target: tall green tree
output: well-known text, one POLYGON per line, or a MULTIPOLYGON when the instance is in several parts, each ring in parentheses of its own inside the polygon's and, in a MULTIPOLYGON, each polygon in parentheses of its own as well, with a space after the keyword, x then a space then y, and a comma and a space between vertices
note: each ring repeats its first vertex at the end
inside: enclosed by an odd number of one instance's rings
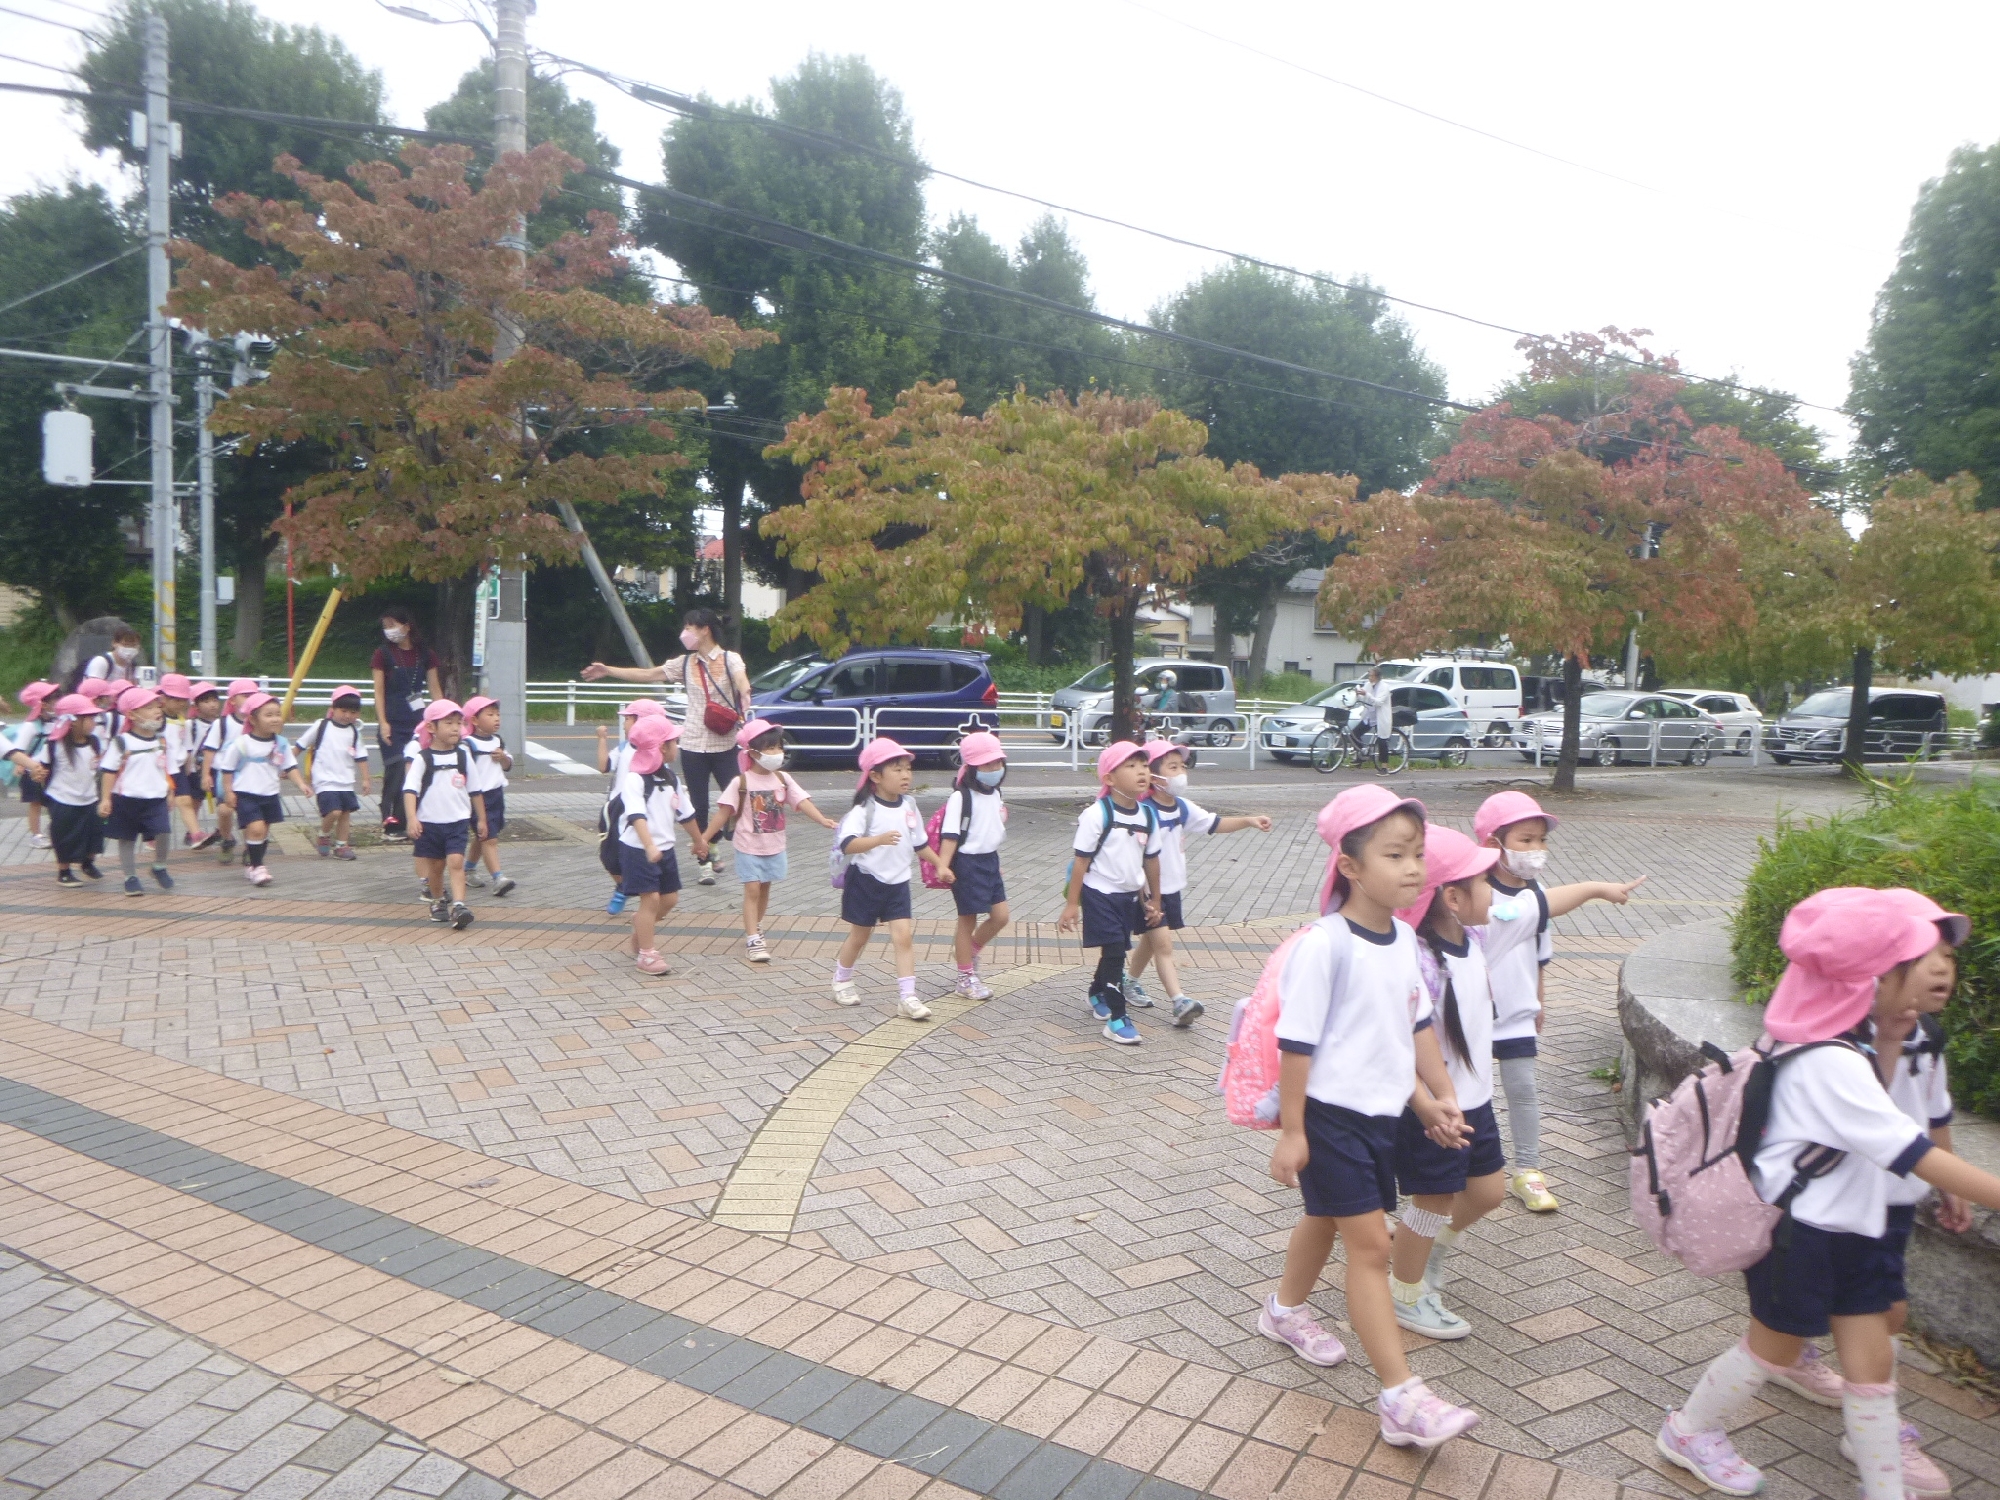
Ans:
MULTIPOLYGON (((772 81, 770 100, 744 99, 712 115, 678 120, 664 134, 666 179, 673 188, 856 243, 916 258, 925 242, 923 179, 911 124, 900 94, 859 58, 812 54, 792 75, 772 81), (728 117, 748 114, 867 146, 896 159, 892 161, 728 117)), ((643 201, 640 239, 673 259, 697 286, 703 304, 743 325, 776 330, 781 342, 746 356, 708 387, 712 399, 730 395, 744 417, 772 432, 797 415, 822 409, 832 386, 860 387, 888 400, 923 374, 931 357, 928 297, 912 278, 892 271, 775 246, 734 220, 714 220, 654 199, 643 201)), ((802 586, 756 533, 756 517, 799 500, 799 471, 786 461, 764 458, 760 440, 716 433, 706 479, 722 512, 726 606, 734 618, 740 611, 742 569, 747 555, 762 575, 802 586)))
MULTIPOLYGON (((1161 395, 1172 405, 1199 418, 1209 429, 1208 451, 1227 463, 1250 462, 1266 473, 1328 472, 1356 475, 1364 492, 1405 488, 1422 475, 1425 446, 1436 428, 1436 407, 1329 380, 1274 370, 1230 356, 1165 344, 1150 357, 1178 372, 1160 378, 1161 395)), ((1201 277, 1152 314, 1156 325, 1228 346, 1430 395, 1445 395, 1444 372, 1421 352, 1408 328, 1371 289, 1347 290, 1250 265, 1231 264, 1201 277)), ((1288 532, 1226 566, 1206 568, 1195 578, 1191 596, 1216 608, 1217 652, 1226 652, 1231 635, 1248 635, 1253 640, 1248 673, 1253 680, 1265 676, 1279 601, 1289 580, 1303 568, 1325 565, 1338 552, 1340 540, 1311 532, 1288 532)))
MULTIPOLYGON (((615 172, 622 158, 618 148, 598 131, 594 104, 572 97, 563 81, 529 70, 527 90, 527 140, 529 148, 551 142, 587 168, 615 172)), ((619 186, 575 172, 529 221, 529 240, 539 250, 565 233, 586 230, 591 212, 608 213, 623 223, 627 210, 619 186)), ((451 97, 429 108, 424 115, 427 128, 491 140, 494 127, 495 66, 490 57, 464 75, 451 97)), ((470 177, 476 183, 480 176, 476 169, 470 177)))
POLYGON ((2000 145, 1984 148, 1965 146, 1954 152, 1944 174, 1921 188, 1894 270, 1877 295, 1867 348, 1852 361, 1849 407, 1858 428, 1857 450, 1876 480, 1916 470, 1936 477, 1968 472, 1980 480, 1985 506, 2000 502, 2000 145))
MULTIPOLYGON (((29 361, 0 358, 0 582, 33 592, 66 628, 109 605, 124 562, 123 525, 142 505, 144 490, 111 484, 82 488, 47 486, 41 477, 42 414, 60 404, 51 387, 58 379, 111 386, 131 385, 129 376, 29 361)), ((101 188, 73 182, 13 197, 0 207, 0 303, 12 302, 125 252, 138 243, 137 229, 101 188)), ((143 315, 144 257, 129 256, 0 315, 0 345, 46 352, 133 359, 127 346, 143 315)), ((94 468, 108 479, 144 479, 144 462, 134 463, 146 410, 139 404, 81 398, 76 404, 94 419, 94 468)))
MULTIPOLYGON (((156 11, 168 21, 170 90, 175 97, 227 106, 373 123, 384 122, 382 78, 319 28, 275 23, 244 0, 123 0, 77 69, 92 94, 131 95, 141 87, 145 16, 156 11)), ((321 130, 186 111, 179 113, 184 151, 174 165, 172 218, 176 236, 240 265, 252 265, 264 254, 217 205, 232 192, 263 198, 289 195, 294 185, 273 168, 276 158, 288 154, 314 173, 339 180, 354 162, 382 157, 395 149, 393 137, 341 136, 321 130)), ((232 659, 243 662, 258 653, 262 638, 266 583, 285 491, 325 464, 327 452, 308 443, 245 443, 221 452, 217 467, 218 556, 238 579, 232 659)), ((128 104, 109 99, 82 104, 84 144, 97 151, 114 152, 135 170, 144 159, 128 142, 128 104)))

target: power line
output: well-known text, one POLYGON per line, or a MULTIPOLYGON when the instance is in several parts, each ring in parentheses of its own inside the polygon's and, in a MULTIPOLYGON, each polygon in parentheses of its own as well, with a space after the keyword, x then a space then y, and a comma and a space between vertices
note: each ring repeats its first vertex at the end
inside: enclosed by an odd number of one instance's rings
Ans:
POLYGON ((26 19, 40 22, 50 26, 68 30, 87 37, 94 35, 91 31, 67 22, 0 5, 0 12, 26 19))
POLYGON ((33 59, 0 52, 0 59, 38 68, 65 76, 72 76, 75 70, 70 68, 53 65, 33 59))
POLYGON ((0 305, 0 315, 8 312, 38 298, 115 264, 147 248, 143 243, 130 247, 111 257, 6 303, 0 305))

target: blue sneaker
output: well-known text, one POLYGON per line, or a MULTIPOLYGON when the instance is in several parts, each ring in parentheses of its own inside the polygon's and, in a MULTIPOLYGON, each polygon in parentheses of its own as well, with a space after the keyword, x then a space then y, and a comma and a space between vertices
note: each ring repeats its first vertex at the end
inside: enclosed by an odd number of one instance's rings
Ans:
POLYGON ((143 885, 136 876, 125 878, 123 885, 124 894, 129 897, 137 897, 143 895, 143 885))
POLYGON ((627 899, 624 891, 620 890, 615 892, 608 901, 605 909, 607 913, 614 916, 622 913, 627 899))
POLYGON ((1098 995, 1092 994, 1088 1000, 1088 1005, 1092 1014, 1097 1020, 1108 1022, 1111 1018, 1112 1012, 1107 1002, 1098 995))
POLYGON ((1139 1045, 1142 1038, 1128 1017, 1120 1017, 1106 1025, 1103 1030, 1104 1036, 1121 1045, 1139 1045))
POLYGON ((172 890, 175 885, 174 878, 164 866, 153 866, 151 870, 152 877, 158 886, 164 890, 172 890))

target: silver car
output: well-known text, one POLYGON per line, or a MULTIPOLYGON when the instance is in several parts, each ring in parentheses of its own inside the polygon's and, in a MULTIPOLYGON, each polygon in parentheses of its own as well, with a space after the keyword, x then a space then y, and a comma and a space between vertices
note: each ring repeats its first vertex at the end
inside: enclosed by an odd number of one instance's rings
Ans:
MULTIPOLYGON (((1617 766, 1623 759, 1652 760, 1657 732, 1657 758, 1677 760, 1690 765, 1704 765, 1723 740, 1721 724, 1689 703, 1660 693, 1605 691, 1587 694, 1580 701, 1579 759, 1603 766, 1617 766)), ((1564 716, 1557 712, 1523 719, 1512 741, 1524 760, 1536 760, 1537 742, 1544 762, 1560 754, 1564 716)))
MULTIPOLYGON (((1408 735, 1412 754, 1421 759, 1432 759, 1449 768, 1465 765, 1473 744, 1473 727, 1469 714, 1441 689, 1419 684, 1392 688, 1391 710, 1408 735)), ((1287 763, 1310 756, 1314 742, 1327 726, 1326 709, 1339 708, 1354 712, 1361 683, 1357 680, 1338 683, 1315 694, 1295 709, 1265 720, 1258 742, 1274 759, 1287 763)))
MULTIPOLYGON (((1197 743, 1225 746, 1241 728, 1236 718, 1237 695, 1232 675, 1226 665, 1174 658, 1141 658, 1134 663, 1135 687, 1146 704, 1160 693, 1159 677, 1166 670, 1175 673, 1177 693, 1197 701, 1194 709, 1184 710, 1185 723, 1180 727, 1197 743)), ((1051 696, 1050 729, 1059 740, 1065 737, 1073 719, 1079 723, 1085 744, 1102 744, 1110 722, 1114 666, 1107 661, 1051 696)))
POLYGON ((1259 745, 1275 760, 1284 763, 1307 757, 1318 734, 1326 726, 1325 709, 1330 706, 1353 710, 1358 702, 1359 679, 1349 679, 1321 689, 1294 707, 1264 718, 1259 733, 1259 745))

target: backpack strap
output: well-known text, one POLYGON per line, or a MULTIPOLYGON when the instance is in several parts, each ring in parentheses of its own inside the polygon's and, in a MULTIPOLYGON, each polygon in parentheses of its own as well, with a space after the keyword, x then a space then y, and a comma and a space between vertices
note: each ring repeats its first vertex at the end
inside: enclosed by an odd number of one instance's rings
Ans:
MULTIPOLYGON (((430 788, 437 772, 437 765, 434 758, 435 752, 426 746, 421 749, 424 762, 424 768, 417 793, 419 805, 430 788)), ((461 743, 455 751, 453 763, 461 777, 469 777, 470 765, 465 745, 461 743)))

